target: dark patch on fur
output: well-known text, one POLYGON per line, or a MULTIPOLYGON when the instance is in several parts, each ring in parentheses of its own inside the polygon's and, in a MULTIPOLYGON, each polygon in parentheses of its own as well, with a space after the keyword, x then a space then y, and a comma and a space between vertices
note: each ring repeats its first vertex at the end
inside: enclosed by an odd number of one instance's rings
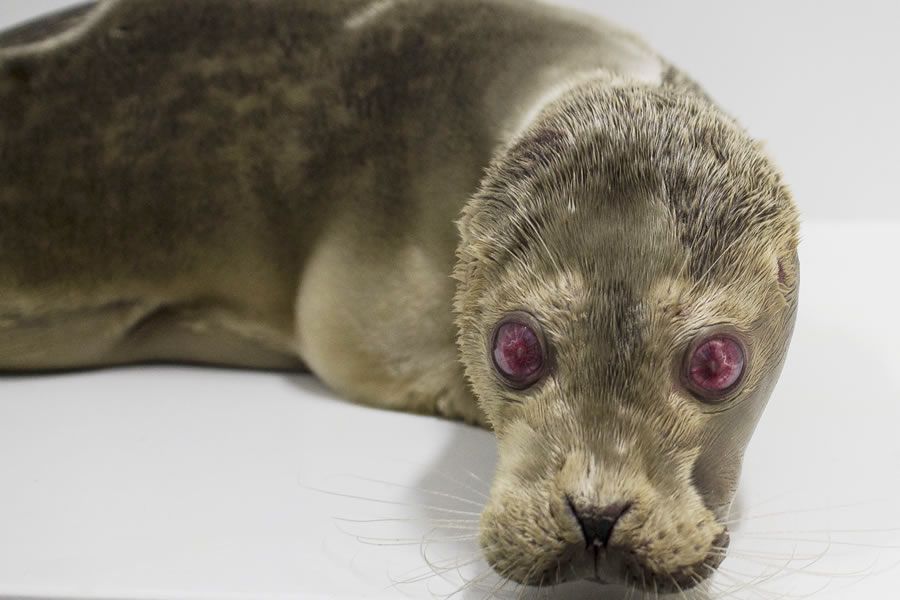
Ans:
POLYGON ((511 166, 516 176, 523 177, 532 177, 538 168, 550 166, 553 160, 563 149, 568 143, 568 138, 564 132, 557 129, 545 127, 541 128, 520 140, 509 150, 509 158, 511 166))
POLYGON ((33 71, 31 66, 27 61, 19 59, 9 60, 5 67, 6 75, 17 84, 26 87, 30 84, 33 76, 33 71))
POLYGON ((606 309, 599 325, 605 333, 605 337, 610 347, 611 357, 602 367, 601 379, 609 389, 623 389, 637 365, 644 362, 645 348, 643 341, 642 310, 640 299, 625 281, 611 281, 601 291, 606 309))

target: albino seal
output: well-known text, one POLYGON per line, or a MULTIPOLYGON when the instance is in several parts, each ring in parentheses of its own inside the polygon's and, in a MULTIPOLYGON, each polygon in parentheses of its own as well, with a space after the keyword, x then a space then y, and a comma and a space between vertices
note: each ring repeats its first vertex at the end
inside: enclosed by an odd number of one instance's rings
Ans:
POLYGON ((743 452, 779 374, 791 334, 798 299, 797 213, 780 175, 757 143, 688 79, 637 39, 601 21, 518 0, 108 0, 22 27, 0 36, 0 368, 11 371, 49 370, 150 361, 184 361, 273 368, 307 367, 341 394, 372 405, 462 419, 494 428, 501 458, 479 535, 485 555, 500 575, 522 583, 549 584, 576 577, 672 592, 694 587, 715 571, 728 541, 723 520, 736 489, 743 452))

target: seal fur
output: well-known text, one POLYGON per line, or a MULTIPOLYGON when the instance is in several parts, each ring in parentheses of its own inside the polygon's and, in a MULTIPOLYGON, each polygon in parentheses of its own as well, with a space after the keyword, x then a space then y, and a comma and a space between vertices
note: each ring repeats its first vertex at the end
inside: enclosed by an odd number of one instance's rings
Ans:
POLYGON ((22 371, 170 360, 275 368, 308 367, 339 393, 366 404, 462 419, 495 429, 501 460, 480 531, 485 554, 500 574, 524 583, 551 583, 561 574, 673 590, 691 587, 710 575, 725 550, 724 518, 737 483, 743 452, 776 381, 790 340, 797 299, 797 217, 788 190, 762 149, 694 83, 636 38, 601 21, 525 2, 494 0, 364 2, 356 0, 109 0, 0 35, 0 368, 22 371), (749 371, 739 394, 714 407, 701 404, 676 383, 680 356, 698 333, 725 326, 748 338, 749 371), (543 324, 552 350, 552 369, 541 385, 523 392, 503 387, 489 368, 490 330, 503 314, 524 308, 543 324), (586 548, 570 504, 599 505, 631 503, 606 549, 586 548))

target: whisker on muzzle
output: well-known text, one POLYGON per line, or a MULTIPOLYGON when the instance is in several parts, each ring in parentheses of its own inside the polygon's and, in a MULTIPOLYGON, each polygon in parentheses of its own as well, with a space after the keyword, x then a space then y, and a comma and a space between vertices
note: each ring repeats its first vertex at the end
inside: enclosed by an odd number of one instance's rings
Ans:
POLYGON ((476 517, 480 517, 480 512, 466 511, 432 505, 420 504, 375 498, 352 494, 331 491, 313 487, 307 486, 305 489, 330 496, 395 506, 399 506, 417 508, 450 514, 465 515, 476 517))

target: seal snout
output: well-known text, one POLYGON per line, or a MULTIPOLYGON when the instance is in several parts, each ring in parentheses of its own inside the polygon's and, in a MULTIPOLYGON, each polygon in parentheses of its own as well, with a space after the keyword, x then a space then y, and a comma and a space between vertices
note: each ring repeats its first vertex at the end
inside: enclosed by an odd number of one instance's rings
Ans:
POLYGON ((723 558, 728 544, 728 530, 710 514, 705 514, 700 506, 681 505, 677 494, 664 499, 638 490, 633 493, 601 493, 567 492, 561 495, 568 517, 558 519, 559 525, 567 530, 568 547, 560 551, 558 556, 569 562, 572 575, 603 584, 621 584, 647 590, 671 591, 686 590, 694 587, 713 574, 723 558))

